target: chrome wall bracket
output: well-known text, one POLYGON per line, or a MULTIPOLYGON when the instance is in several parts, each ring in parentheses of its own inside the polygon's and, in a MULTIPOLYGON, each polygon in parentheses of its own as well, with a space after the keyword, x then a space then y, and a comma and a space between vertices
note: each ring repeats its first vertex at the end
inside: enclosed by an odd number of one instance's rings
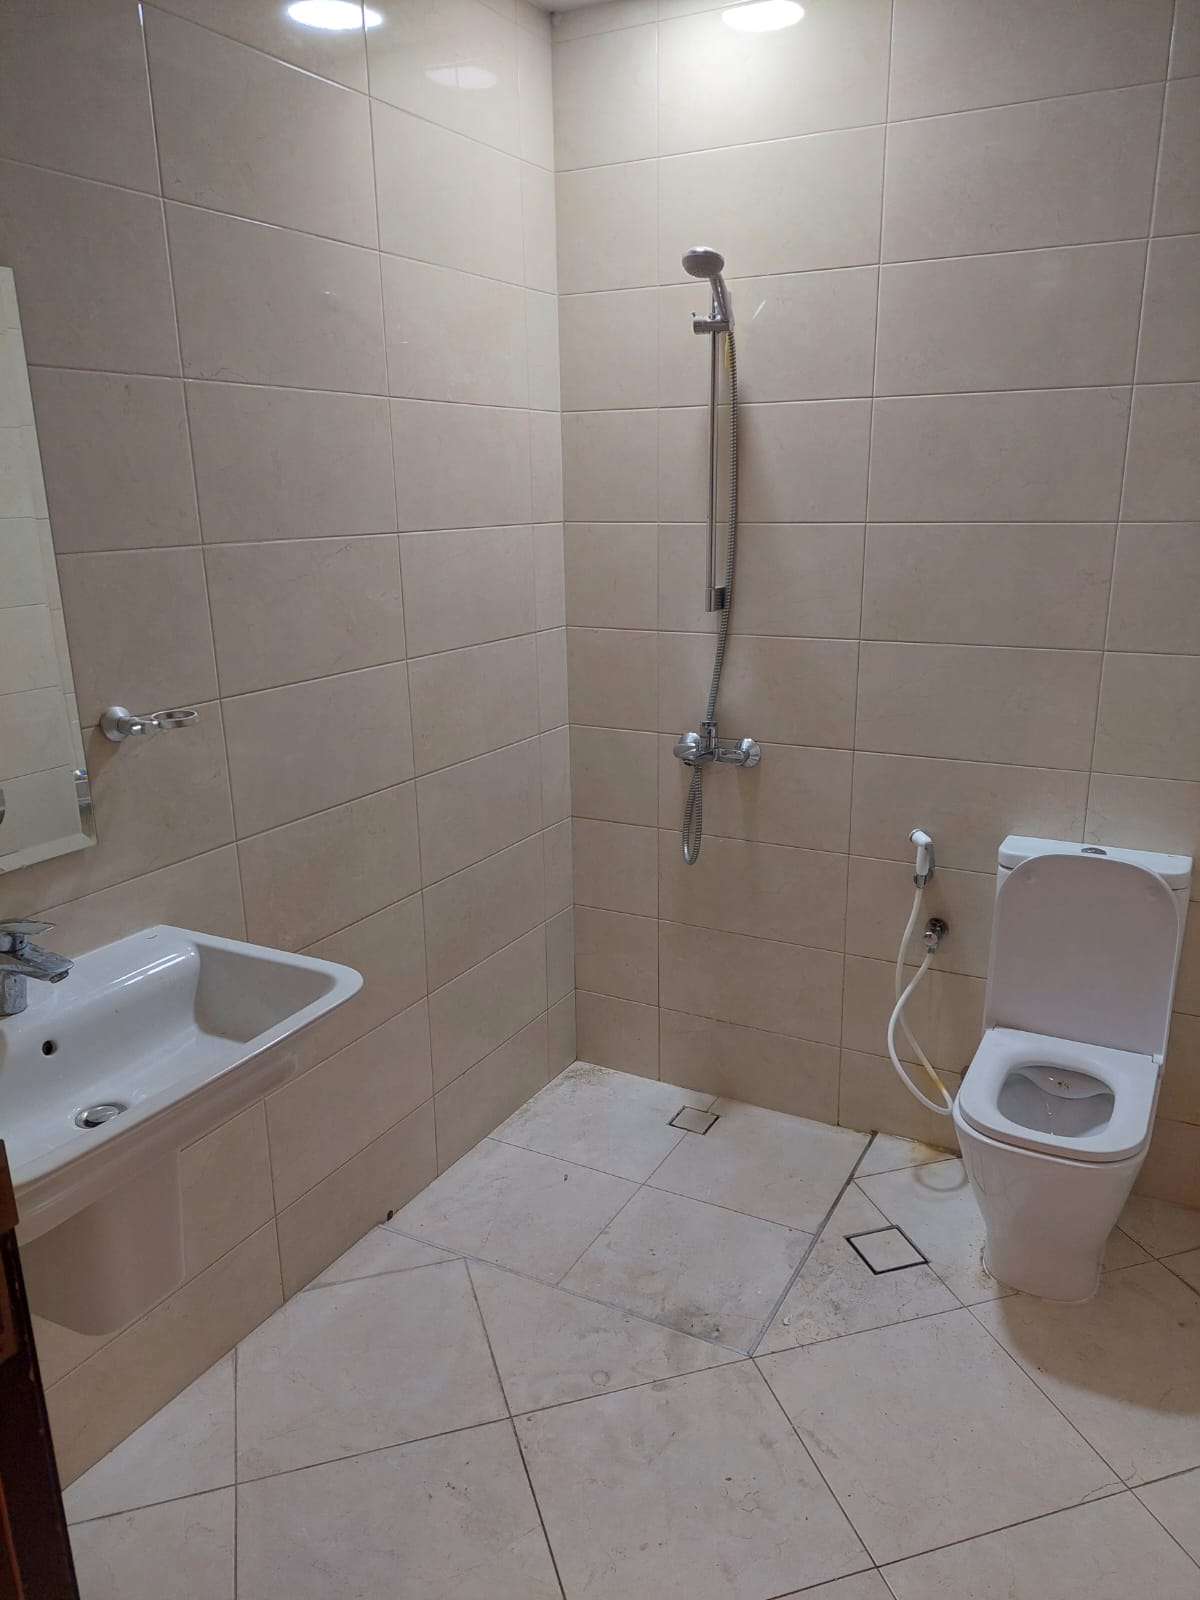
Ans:
POLYGON ((121 742, 130 737, 145 736, 157 731, 170 731, 195 726, 199 720, 199 711, 193 708, 179 708, 165 709, 139 715, 131 713, 124 706, 110 706, 100 715, 99 726, 106 739, 112 742, 121 742))

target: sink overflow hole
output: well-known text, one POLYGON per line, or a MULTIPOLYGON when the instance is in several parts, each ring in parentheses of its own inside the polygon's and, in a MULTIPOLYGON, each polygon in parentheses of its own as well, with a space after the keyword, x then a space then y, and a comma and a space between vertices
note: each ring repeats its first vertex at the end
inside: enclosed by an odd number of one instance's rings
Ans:
POLYGON ((52 1039, 47 1039, 42 1042, 41 1049, 41 1053, 46 1056, 50 1056, 56 1053, 58 1047, 56 1041, 52 1039))
POLYGON ((79 1110, 74 1119, 76 1126, 83 1128, 96 1128, 120 1115, 127 1108, 123 1103, 114 1102, 99 1104, 79 1110))

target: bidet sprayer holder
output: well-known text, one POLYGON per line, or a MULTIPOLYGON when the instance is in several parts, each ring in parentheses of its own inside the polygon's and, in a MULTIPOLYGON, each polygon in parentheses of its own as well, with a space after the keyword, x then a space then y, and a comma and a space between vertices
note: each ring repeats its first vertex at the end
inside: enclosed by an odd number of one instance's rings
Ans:
POLYGON ((927 885, 935 870, 934 842, 931 836, 921 828, 915 828, 910 832, 909 839, 916 847, 915 867, 913 882, 919 888, 923 888, 927 885))

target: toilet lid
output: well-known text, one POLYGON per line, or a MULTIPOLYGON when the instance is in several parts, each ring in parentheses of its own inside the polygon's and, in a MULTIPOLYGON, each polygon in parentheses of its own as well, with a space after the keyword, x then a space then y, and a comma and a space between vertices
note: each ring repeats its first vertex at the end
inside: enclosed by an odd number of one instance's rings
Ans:
POLYGON ((985 1008, 985 1026, 1018 1029, 1155 1057, 1165 1052, 1181 930, 1174 896, 1163 879, 1145 868, 1114 859, 1076 855, 1043 855, 1025 860, 999 885, 994 915, 991 964, 985 1008))

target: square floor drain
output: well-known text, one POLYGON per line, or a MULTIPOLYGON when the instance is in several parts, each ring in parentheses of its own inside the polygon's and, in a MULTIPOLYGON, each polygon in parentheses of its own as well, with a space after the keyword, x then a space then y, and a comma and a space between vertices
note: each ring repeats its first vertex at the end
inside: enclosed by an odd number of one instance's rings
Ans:
POLYGON ((671 1118, 668 1125, 701 1135, 707 1134, 719 1118, 719 1114, 700 1110, 692 1107, 684 1106, 671 1118))
POLYGON ((898 1227, 890 1226, 846 1237, 847 1241, 876 1276, 927 1263, 927 1258, 898 1227))

